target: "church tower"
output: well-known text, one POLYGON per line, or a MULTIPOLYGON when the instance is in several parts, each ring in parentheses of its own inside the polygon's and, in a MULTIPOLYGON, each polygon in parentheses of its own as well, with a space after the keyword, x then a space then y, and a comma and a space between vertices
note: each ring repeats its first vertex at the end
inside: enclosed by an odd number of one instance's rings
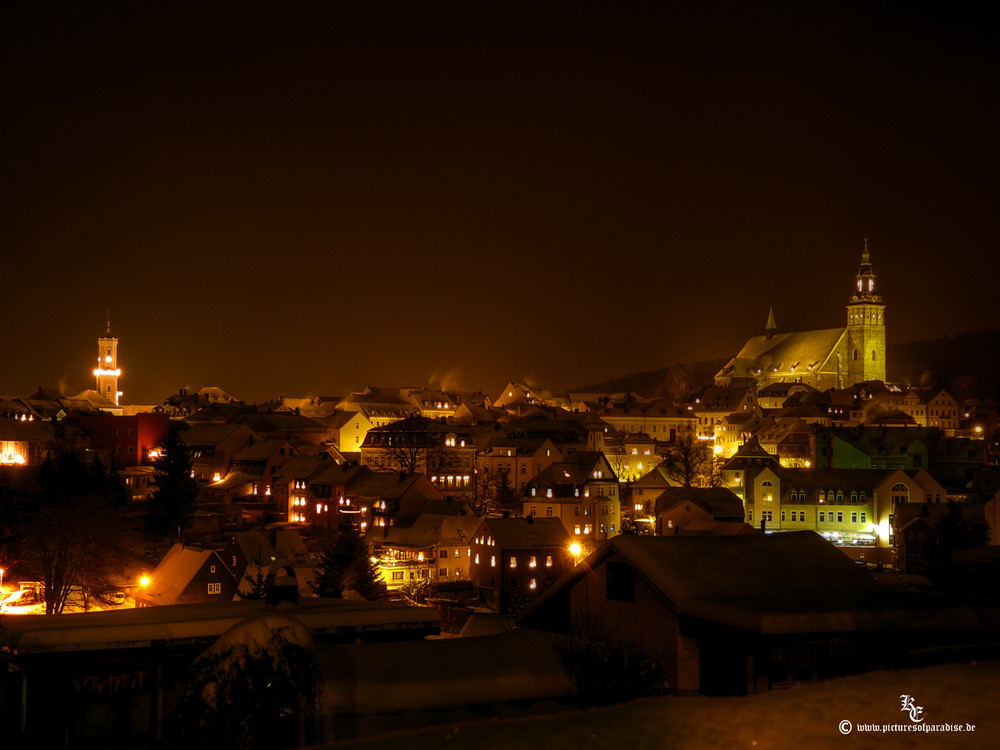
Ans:
POLYGON ((846 348, 847 370, 847 386, 870 380, 886 381, 885 351, 885 331, 884 306, 881 296, 876 292, 875 275, 872 270, 866 238, 861 263, 856 279, 856 285, 847 307, 846 348))
POLYGON ((121 393, 118 389, 118 379, 121 374, 117 360, 117 353, 118 339, 111 336, 110 318, 107 323, 106 335, 98 338, 98 367, 93 371, 96 378, 96 389, 100 395, 118 406, 121 393))

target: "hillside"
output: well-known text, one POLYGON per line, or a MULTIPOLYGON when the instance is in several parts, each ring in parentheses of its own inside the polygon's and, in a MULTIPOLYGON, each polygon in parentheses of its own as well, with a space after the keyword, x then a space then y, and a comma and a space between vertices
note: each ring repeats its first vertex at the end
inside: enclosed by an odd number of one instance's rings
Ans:
POLYGON ((964 333, 939 339, 887 345, 888 376, 890 381, 916 386, 921 385, 946 388, 959 400, 972 397, 996 398, 1000 389, 1000 330, 984 330, 964 333))

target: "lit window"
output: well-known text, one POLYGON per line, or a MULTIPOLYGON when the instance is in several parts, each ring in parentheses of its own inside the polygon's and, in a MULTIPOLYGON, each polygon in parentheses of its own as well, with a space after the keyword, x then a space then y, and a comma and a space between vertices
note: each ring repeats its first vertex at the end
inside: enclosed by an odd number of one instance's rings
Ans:
POLYGON ((529 589, 533 590, 537 589, 537 579, 531 579, 530 578, 529 589))
POLYGON ((510 561, 510 568, 516 568, 517 566, 517 561, 515 556, 511 556, 510 561))
POLYGON ((529 557, 529 567, 532 568, 536 567, 536 556, 533 555, 529 557))
POLYGON ((496 565, 496 558, 495 556, 491 556, 491 567, 495 567, 496 565))
POLYGON ((551 567, 553 563, 552 561, 552 557, 549 555, 550 556, 546 556, 546 567, 551 567))

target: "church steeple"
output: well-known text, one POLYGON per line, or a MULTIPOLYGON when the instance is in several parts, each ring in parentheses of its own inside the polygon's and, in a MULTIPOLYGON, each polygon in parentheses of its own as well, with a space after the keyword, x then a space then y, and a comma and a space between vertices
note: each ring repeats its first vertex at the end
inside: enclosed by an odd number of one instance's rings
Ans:
POLYGON ((767 322, 765 328, 765 336, 767 340, 773 339, 772 338, 777 329, 772 306, 770 307, 767 322))
POLYGON ((876 294, 875 281, 875 275, 872 269, 869 252, 867 244, 867 239, 865 237, 861 263, 856 278, 856 287, 851 297, 851 303, 862 302, 881 302, 881 296, 876 294))
POLYGON ((866 237, 860 265, 856 278, 856 285, 847 307, 846 349, 847 367, 847 385, 874 380, 885 381, 886 376, 885 353, 885 306, 880 295, 876 293, 875 276, 872 268, 866 237))

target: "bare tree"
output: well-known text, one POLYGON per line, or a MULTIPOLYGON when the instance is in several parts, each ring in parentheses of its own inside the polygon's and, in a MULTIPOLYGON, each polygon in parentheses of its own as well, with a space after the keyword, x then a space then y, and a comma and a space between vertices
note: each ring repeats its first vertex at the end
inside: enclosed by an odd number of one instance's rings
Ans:
POLYGON ((669 444, 669 450, 665 463, 666 471, 669 478, 682 484, 686 487, 694 486, 701 479, 705 479, 711 476, 713 456, 711 450, 705 441, 700 440, 695 430, 689 426, 678 432, 675 439, 669 444))
POLYGON ((509 469, 505 468, 501 468, 494 474, 494 487, 495 509, 502 512, 505 511, 514 515, 520 515, 521 507, 521 497, 514 487, 511 477, 511 473, 509 469))
POLYGON ((128 554, 129 530, 114 511, 103 502, 98 501, 87 505, 77 504, 44 507, 24 532, 25 552, 23 562, 27 571, 35 575, 43 582, 46 614, 58 614, 63 611, 73 590, 80 590, 86 598, 109 604, 128 554))

